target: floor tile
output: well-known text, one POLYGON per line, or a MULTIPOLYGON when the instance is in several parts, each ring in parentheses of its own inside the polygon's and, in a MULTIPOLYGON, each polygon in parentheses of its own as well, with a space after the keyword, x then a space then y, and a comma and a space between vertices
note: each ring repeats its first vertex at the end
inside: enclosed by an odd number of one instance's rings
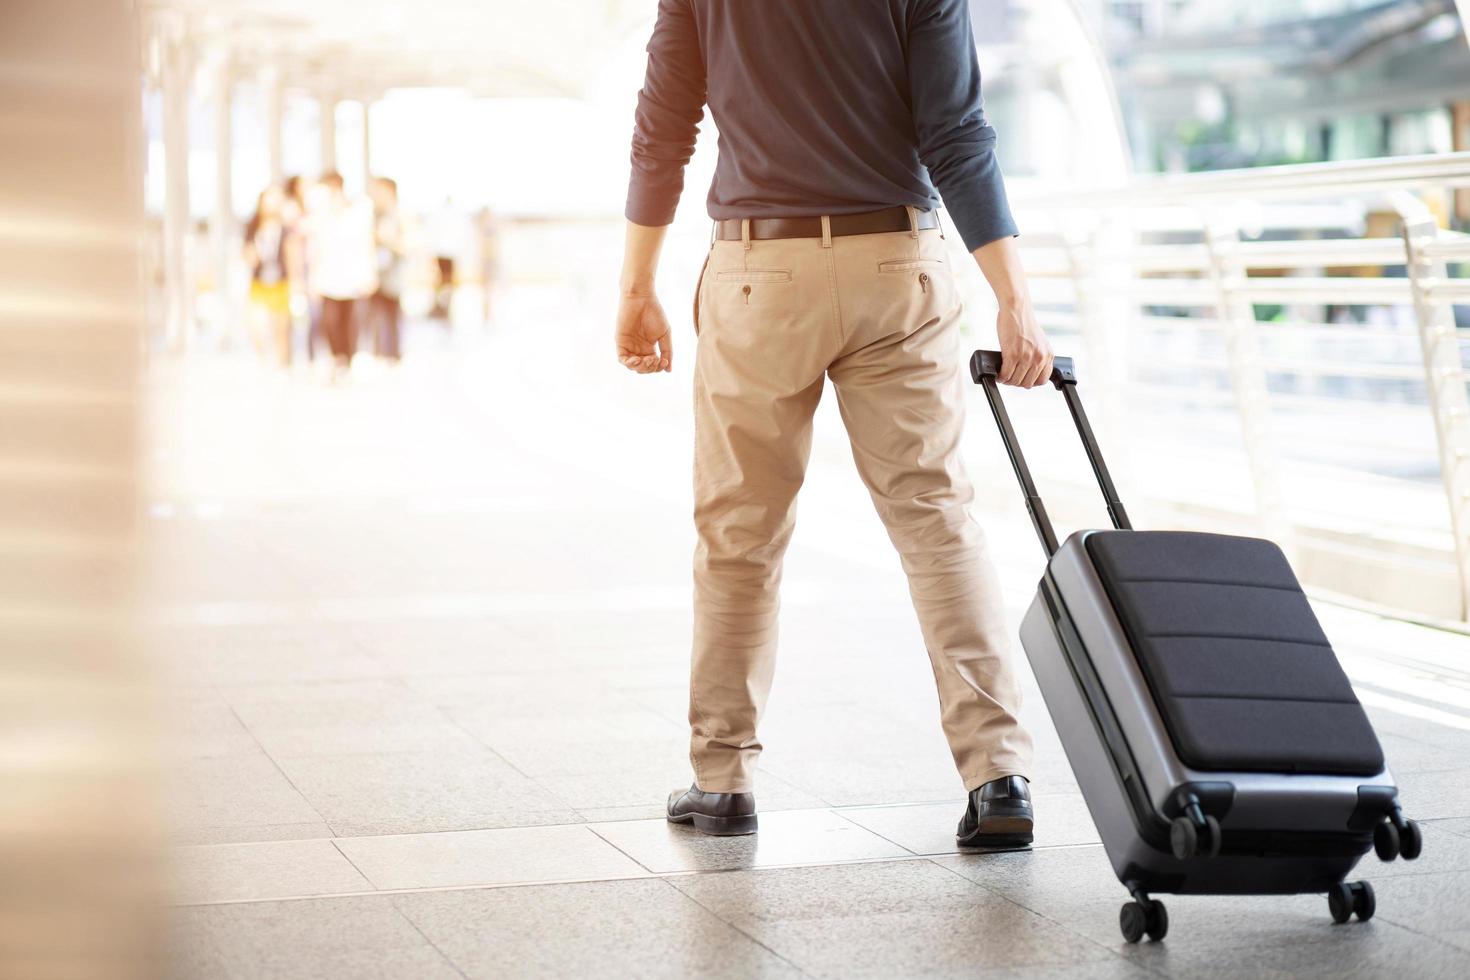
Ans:
POLYGON ((399 889, 643 876, 650 872, 582 825, 485 830, 394 836, 343 838, 336 843, 353 863, 379 889, 399 889))
POLYGON ((1374 886, 1377 909, 1375 921, 1380 919, 1429 935, 1452 934, 1470 930, 1470 872, 1454 871, 1417 875, 1406 875, 1387 878, 1367 876, 1374 886))
POLYGON ((186 846, 317 839, 328 839, 334 836, 333 830, 324 822, 319 820, 305 823, 266 824, 235 824, 196 826, 177 826, 173 828, 170 836, 172 844, 186 846))
POLYGON ((631 710, 589 710, 576 713, 576 724, 568 724, 565 714, 549 715, 507 716, 492 708, 450 708, 448 713, 463 729, 520 770, 536 777, 574 777, 629 770, 635 768, 674 774, 687 767, 689 738, 687 725, 676 724, 636 706, 631 710))
POLYGON ((760 867, 904 856, 909 852, 828 810, 762 812, 758 834, 724 838, 705 835, 688 826, 672 824, 662 820, 590 824, 593 830, 649 869, 661 873, 665 872, 760 867))
POLYGON ((190 907, 174 911, 174 976, 178 980, 250 980, 269 977, 273 980, 320 980, 347 976, 367 980, 452 980, 463 975, 383 896, 190 907))
POLYGON ((470 734, 451 721, 441 710, 396 683, 379 681, 352 681, 303 685, 233 688, 222 692, 250 733, 271 757, 278 760, 297 757, 416 751, 471 750, 477 745, 470 734))
POLYGON ((258 747, 250 751, 220 756, 185 760, 176 764, 170 773, 169 799, 172 821, 179 836, 193 840, 215 828, 242 828, 256 826, 314 825, 322 822, 322 816, 281 771, 258 747))
POLYGON ((578 817, 559 799, 484 749, 468 751, 402 753, 293 758, 280 760, 283 769, 339 837, 573 823, 578 817))
POLYGON ((692 977, 797 978, 801 974, 791 965, 658 879, 517 888, 395 895, 394 903, 468 977, 489 980, 511 977, 580 977, 615 976, 682 979, 692 977))
POLYGON ((1319 941, 1263 945, 1253 940, 1231 942, 1224 936, 1186 938, 1186 934, 1175 935, 1172 923, 1169 938, 1162 944, 1140 944, 1125 951, 1130 958, 1164 976, 1184 980, 1232 980, 1243 977, 1278 980, 1318 977, 1336 980, 1380 980, 1389 976, 1422 980, 1456 980, 1470 972, 1470 953, 1390 924, 1376 921, 1364 924, 1355 922, 1340 927, 1326 926, 1319 941))
POLYGON ((1464 837, 1470 837, 1470 817, 1456 817, 1454 818, 1441 818, 1421 822, 1429 833, 1436 834, 1442 832, 1464 837))
POLYGON ((1117 958, 1109 949, 1074 935, 1045 918, 922 860, 902 864, 743 871, 678 879, 670 882, 809 974, 822 977, 969 976, 981 969, 1031 969, 1098 965, 1103 976, 1117 958))
MULTIPOLYGON (((947 803, 884 807, 847 808, 840 811, 850 820, 918 854, 956 853, 955 829, 966 807, 963 799, 947 803)), ((1097 832, 1080 794, 1034 796, 1036 819, 1034 846, 1040 847, 1099 843, 1097 832)))
POLYGON ((180 847, 170 853, 174 883, 174 901, 181 904, 287 898, 372 890, 372 886, 328 839, 180 847))
POLYGON ((737 924, 795 919, 821 919, 930 910, 938 905, 957 906, 991 897, 989 891, 929 861, 902 861, 681 875, 668 878, 668 883, 726 920, 737 924))
MULTIPOLYGON (((1022 852, 936 858, 935 862, 1031 910, 1067 925, 1069 929, 1102 945, 1123 945, 1118 927, 1118 912, 1129 896, 1112 871, 1101 847, 1076 847, 1022 852)), ((1170 921, 1168 948, 1219 949, 1249 935, 1253 947, 1278 947, 1329 942, 1371 942, 1372 930, 1355 931, 1333 928, 1324 895, 1210 896, 1158 894, 1167 907, 1170 921)), ((1369 877, 1379 892, 1401 879, 1379 880, 1370 873, 1353 877, 1369 877)), ((1385 900, 1379 897, 1378 916, 1384 918, 1385 900)))

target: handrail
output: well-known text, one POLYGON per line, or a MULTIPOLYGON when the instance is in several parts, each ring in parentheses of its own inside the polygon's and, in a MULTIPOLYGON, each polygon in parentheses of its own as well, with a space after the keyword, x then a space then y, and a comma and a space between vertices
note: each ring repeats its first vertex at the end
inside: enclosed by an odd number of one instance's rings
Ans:
POLYGON ((1470 279, 1454 264, 1470 261, 1470 236, 1440 228, 1416 192, 1470 188, 1470 152, 1137 178, 1112 186, 1033 192, 1019 181, 1013 197, 1026 225, 1043 229, 1021 240, 1041 319, 1088 355, 1085 367, 1114 397, 1118 419, 1135 410, 1155 412, 1152 381, 1161 372, 1172 380, 1170 399, 1188 398, 1199 412, 1232 411, 1240 428, 1254 507, 1245 517, 1307 566, 1306 578, 1319 586, 1356 593, 1379 575, 1393 575, 1395 601, 1437 615, 1470 616, 1470 405, 1466 404, 1465 366, 1470 365, 1470 326, 1457 325, 1450 307, 1470 302, 1470 279), (1413 486, 1437 459, 1450 521, 1425 506, 1421 485, 1402 531, 1385 518, 1347 560, 1320 551, 1315 501, 1301 499, 1302 469, 1281 473, 1313 455, 1331 459, 1344 478, 1371 473, 1373 487, 1413 486), (1414 427, 1415 440, 1434 432, 1434 450, 1415 442, 1377 471, 1365 451, 1400 449, 1416 415, 1434 424, 1414 427), (1434 548, 1418 554, 1411 531, 1444 535, 1452 551, 1439 566, 1434 548), (1258 216, 1263 227, 1331 237, 1257 239, 1242 233, 1258 216), (1365 323, 1328 323, 1328 308, 1377 307, 1365 323), (1337 455, 1296 448, 1304 426, 1315 426, 1313 438, 1342 444, 1337 455), (1396 218, 1376 232, 1394 236, 1366 238, 1363 218, 1372 211, 1396 218), (1260 305, 1283 305, 1286 322, 1259 322, 1260 305), (1295 551, 1301 540, 1310 541, 1311 554, 1295 551), (1280 375, 1299 376, 1292 386, 1281 384, 1280 375), (1148 352, 1141 358, 1120 356, 1119 351, 1148 352))
POLYGON ((1204 201, 1220 202, 1248 197, 1253 200, 1303 198, 1345 193, 1382 192, 1395 188, 1470 187, 1470 151, 1463 152, 1263 167, 1184 174, 1138 176, 1118 186, 1076 187, 1057 192, 1031 193, 1022 186, 1014 196, 1017 204, 1038 207, 1086 206, 1089 210, 1122 208, 1143 205, 1198 204, 1204 201))

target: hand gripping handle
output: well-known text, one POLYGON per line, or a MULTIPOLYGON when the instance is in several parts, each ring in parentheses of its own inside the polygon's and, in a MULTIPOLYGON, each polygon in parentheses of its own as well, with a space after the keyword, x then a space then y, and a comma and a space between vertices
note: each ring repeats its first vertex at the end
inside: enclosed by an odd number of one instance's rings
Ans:
MULTIPOLYGON (((1026 462, 999 391, 998 377, 1003 357, 998 351, 976 350, 970 361, 973 380, 983 387, 1022 490, 1031 518, 1048 557, 1058 550, 1057 538, 1026 462)), ((1114 528, 1131 529, 1131 524, 1116 491, 1077 392, 1077 381, 1072 359, 1068 357, 1055 357, 1050 382, 1062 392, 1105 500, 1114 528)))

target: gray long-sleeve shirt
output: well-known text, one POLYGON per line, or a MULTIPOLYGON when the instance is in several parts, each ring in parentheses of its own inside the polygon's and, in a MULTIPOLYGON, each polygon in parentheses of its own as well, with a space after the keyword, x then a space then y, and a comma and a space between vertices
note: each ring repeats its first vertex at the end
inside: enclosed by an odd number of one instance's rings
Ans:
POLYGON ((984 118, 980 77, 967 0, 659 0, 658 18, 648 46, 648 67, 636 114, 626 215, 634 223, 656 226, 672 221, 706 101, 719 130, 719 159, 708 198, 709 214, 715 219, 853 213, 901 204, 930 209, 942 199, 970 250, 1016 232, 994 151, 995 133, 984 118))

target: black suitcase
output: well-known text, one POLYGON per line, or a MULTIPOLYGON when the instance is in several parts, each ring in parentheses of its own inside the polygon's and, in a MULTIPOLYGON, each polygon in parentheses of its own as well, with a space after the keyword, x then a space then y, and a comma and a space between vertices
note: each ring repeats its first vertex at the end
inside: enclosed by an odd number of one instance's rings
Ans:
POLYGON ((997 381, 1000 353, 977 350, 971 360, 971 376, 984 388, 1049 562, 1021 628, 1022 643, 1113 868, 1134 899, 1123 906, 1119 922, 1126 941, 1163 938, 1169 926, 1163 904, 1148 894, 1327 894, 1333 920, 1370 919, 1376 903, 1369 883, 1344 881, 1371 848, 1384 860, 1417 858, 1423 844, 1420 828, 1402 815, 1379 742, 1281 550, 1267 540, 1206 533, 1132 530, 1084 413, 1070 358, 1056 358, 1051 383, 1064 394, 1116 530, 1083 530, 1058 543, 1001 399, 997 381))

